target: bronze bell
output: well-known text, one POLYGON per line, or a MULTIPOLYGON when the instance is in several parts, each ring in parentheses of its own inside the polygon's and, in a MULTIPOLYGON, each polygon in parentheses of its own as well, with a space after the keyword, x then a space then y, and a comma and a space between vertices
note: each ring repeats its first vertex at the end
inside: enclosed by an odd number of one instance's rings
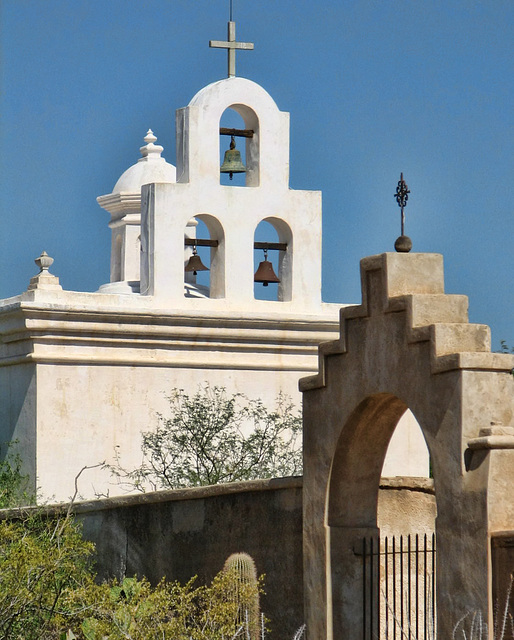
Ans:
POLYGON ((185 272, 192 272, 196 276, 198 271, 209 271, 209 268, 205 266, 202 262, 200 257, 197 253, 196 246, 193 246, 193 253, 185 267, 185 272))
POLYGON ((230 149, 225 152, 224 159, 223 163, 220 169, 220 173, 229 173, 231 181, 233 178, 233 173, 243 173, 247 171, 242 161, 240 151, 235 148, 235 141, 234 136, 231 136, 230 149))
POLYGON ((267 260, 267 250, 264 250, 264 261, 261 261, 256 272, 254 276, 254 282, 261 282, 264 286, 268 286, 269 283, 279 283, 280 279, 276 275, 273 269, 273 266, 271 262, 267 260))

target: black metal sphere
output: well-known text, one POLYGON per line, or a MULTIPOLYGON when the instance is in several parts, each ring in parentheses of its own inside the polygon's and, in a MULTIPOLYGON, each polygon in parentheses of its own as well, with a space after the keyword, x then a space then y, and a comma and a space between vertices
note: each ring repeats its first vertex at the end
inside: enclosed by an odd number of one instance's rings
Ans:
POLYGON ((395 249, 397 252, 406 253, 410 252, 412 248, 412 240, 407 236, 403 235, 399 236, 395 242, 395 249))

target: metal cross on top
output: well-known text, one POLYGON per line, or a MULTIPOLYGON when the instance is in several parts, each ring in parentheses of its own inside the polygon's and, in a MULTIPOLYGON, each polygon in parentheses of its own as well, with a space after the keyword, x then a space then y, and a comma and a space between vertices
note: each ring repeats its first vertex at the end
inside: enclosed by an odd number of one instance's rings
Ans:
POLYGON ((211 40, 208 45, 212 48, 226 48, 228 51, 228 77, 233 77, 237 74, 235 72, 236 62, 235 56, 237 49, 248 50, 254 50, 254 43, 236 42, 236 28, 235 23, 232 19, 232 1, 230 7, 230 19, 228 23, 228 41, 223 41, 211 40))

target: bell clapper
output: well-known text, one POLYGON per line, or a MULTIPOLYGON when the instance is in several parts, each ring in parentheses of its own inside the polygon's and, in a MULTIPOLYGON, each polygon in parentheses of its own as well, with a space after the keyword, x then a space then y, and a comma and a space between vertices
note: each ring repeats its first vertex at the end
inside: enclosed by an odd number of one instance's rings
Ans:
MULTIPOLYGON (((264 249, 264 261, 267 262, 268 260, 268 250, 266 249, 264 249)), ((264 287, 267 287, 269 283, 268 281, 264 281, 263 284, 264 287)))
MULTIPOLYGON (((197 256, 197 253, 196 244, 193 248, 193 256, 197 256)), ((197 276, 197 272, 195 269, 193 272, 194 277, 195 276, 197 276)))
MULTIPOLYGON (((230 147, 229 145, 230 150, 234 150, 236 146, 235 143, 235 139, 233 135, 231 138, 230 147)), ((233 180, 233 173, 231 170, 229 173, 229 179, 232 180, 233 180)))

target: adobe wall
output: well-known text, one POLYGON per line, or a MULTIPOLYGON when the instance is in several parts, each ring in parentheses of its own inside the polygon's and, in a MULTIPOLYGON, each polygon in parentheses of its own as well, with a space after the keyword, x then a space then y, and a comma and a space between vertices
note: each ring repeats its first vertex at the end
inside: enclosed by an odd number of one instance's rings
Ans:
MULTIPOLYGON (((184 582, 194 575, 198 575, 200 581, 208 581, 219 571, 230 554, 242 551, 249 553, 255 561, 258 574, 265 574, 265 596, 261 599, 262 610, 269 619, 273 640, 291 640, 296 630, 304 621, 303 603, 302 514, 302 477, 253 481, 136 495, 79 503, 74 508, 83 523, 85 536, 96 543, 98 555, 97 571, 99 578, 145 575, 154 583, 164 576, 184 582)), ((435 506, 432 481, 428 479, 404 478, 382 479, 379 501, 379 519, 387 535, 432 532, 435 506)))
POLYGON ((96 543, 98 555, 97 571, 99 578, 144 575, 154 583, 164 577, 184 583, 197 574, 200 583, 210 581, 222 568, 229 555, 236 552, 246 552, 254 559, 258 575, 265 574, 265 594, 261 601, 261 608, 269 620, 273 640, 290 640, 303 621, 302 514, 302 478, 286 478, 246 482, 135 495, 76 504, 76 510, 83 523, 85 536, 96 543))
POLYGON ((370 615, 359 596, 367 579, 364 565, 355 558, 354 547, 365 537, 378 537, 382 527, 377 516, 378 489, 384 458, 400 416, 409 408, 421 426, 430 454, 437 495, 437 574, 435 584, 437 603, 437 634, 450 638, 456 622, 472 610, 481 611, 492 634, 494 609, 492 596, 491 535, 512 529, 514 518, 514 432, 513 355, 491 353, 489 327, 468 322, 468 302, 466 296, 445 294, 442 255, 388 253, 361 259, 362 305, 341 309, 340 340, 320 345, 320 374, 302 380, 304 426, 304 570, 308 637, 313 640, 360 639, 370 615))
MULTIPOLYGON (((304 620, 302 528, 302 477, 291 477, 141 494, 76 503, 72 509, 83 525, 84 536, 95 543, 97 552, 96 569, 98 580, 137 575, 156 583, 163 577, 185 583, 194 575, 198 575, 198 584, 210 581, 222 568, 227 557, 233 553, 243 551, 249 553, 254 560, 259 575, 265 574, 264 588, 266 592, 261 601, 261 609, 269 620, 272 640, 292 640, 295 632, 304 620)), ((386 535, 417 533, 430 533, 433 529, 435 513, 435 499, 432 481, 427 478, 397 478, 381 478, 378 512, 380 525, 386 535)), ((61 504, 44 507, 46 513, 65 513, 69 505, 61 504)), ((18 512, 11 510, 0 510, 0 519, 12 517, 18 512)))

